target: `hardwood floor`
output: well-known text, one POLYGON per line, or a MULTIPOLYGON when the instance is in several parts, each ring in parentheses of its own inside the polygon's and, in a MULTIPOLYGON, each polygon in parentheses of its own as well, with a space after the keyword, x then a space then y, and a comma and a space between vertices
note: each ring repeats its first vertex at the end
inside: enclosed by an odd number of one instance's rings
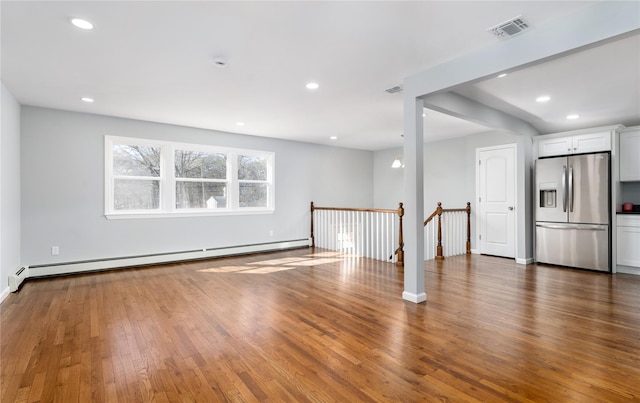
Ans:
POLYGON ((362 258, 344 257, 325 251, 300 250, 27 281, 18 293, 12 294, 1 304, 1 402, 299 401, 516 401, 595 402, 640 401, 640 276, 613 275, 538 265, 518 266, 511 260, 482 256, 448 258, 443 262, 425 262, 428 302, 416 305, 402 300, 402 272, 393 265, 362 258))

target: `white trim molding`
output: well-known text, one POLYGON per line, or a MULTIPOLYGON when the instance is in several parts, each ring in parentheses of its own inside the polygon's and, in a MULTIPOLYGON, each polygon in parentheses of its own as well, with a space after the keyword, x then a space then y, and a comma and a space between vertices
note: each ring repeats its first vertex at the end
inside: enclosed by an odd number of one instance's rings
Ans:
POLYGON ((527 258, 516 258, 515 260, 517 264, 520 264, 525 265, 530 264, 534 262, 534 259, 531 257, 527 258))
POLYGON ((624 274, 639 275, 640 275, 640 267, 634 267, 621 265, 617 265, 617 269, 616 273, 624 274))
POLYGON ((427 299, 427 294, 425 293, 416 294, 407 292, 408 291, 403 291, 402 297, 403 299, 417 304, 418 303, 425 302, 427 299))

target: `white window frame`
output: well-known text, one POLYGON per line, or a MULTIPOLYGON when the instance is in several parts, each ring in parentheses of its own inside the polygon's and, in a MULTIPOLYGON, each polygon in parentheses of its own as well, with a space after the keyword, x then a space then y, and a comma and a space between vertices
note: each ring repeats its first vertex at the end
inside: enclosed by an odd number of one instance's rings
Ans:
MULTIPOLYGON (((231 148, 189 143, 183 143, 105 135, 105 217, 109 219, 122 219, 137 218, 207 216, 259 214, 272 214, 275 210, 275 153, 266 151, 231 148), (113 173, 113 146, 118 144, 156 147, 161 149, 160 170, 160 197, 158 209, 132 210, 114 210, 114 185, 116 177, 113 173), (185 209, 176 207, 176 182, 174 166, 175 150, 184 150, 211 153, 224 153, 227 157, 227 180, 188 179, 184 181, 209 182, 227 182, 227 202, 225 208, 209 209, 205 208, 197 209, 193 208, 185 209), (239 155, 259 156, 267 159, 267 181, 238 181, 237 162, 239 155), (252 182, 268 184, 267 207, 239 207, 239 182, 252 182)), ((147 179, 145 178, 131 177, 130 179, 147 179)))

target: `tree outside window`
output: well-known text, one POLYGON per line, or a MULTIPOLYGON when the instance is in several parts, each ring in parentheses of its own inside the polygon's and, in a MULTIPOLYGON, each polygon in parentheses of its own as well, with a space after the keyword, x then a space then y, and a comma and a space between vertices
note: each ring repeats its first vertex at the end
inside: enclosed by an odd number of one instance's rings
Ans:
POLYGON ((160 148, 121 144, 113 145, 114 202, 114 210, 137 210, 158 209, 160 205, 160 148))

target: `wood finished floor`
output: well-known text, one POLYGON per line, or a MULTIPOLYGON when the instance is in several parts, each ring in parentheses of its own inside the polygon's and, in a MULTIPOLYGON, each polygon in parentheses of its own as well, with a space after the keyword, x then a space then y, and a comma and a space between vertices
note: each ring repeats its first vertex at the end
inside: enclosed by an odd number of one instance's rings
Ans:
POLYGON ((456 257, 424 265, 428 302, 416 305, 402 300, 402 273, 394 265, 361 258, 344 257, 325 251, 300 250, 27 281, 19 292, 11 295, 1 304, 1 402, 124 402, 311 401, 315 402, 398 401, 496 401, 611 402, 640 401, 640 276, 607 274, 534 265, 520 266, 509 260, 484 256, 456 257))

